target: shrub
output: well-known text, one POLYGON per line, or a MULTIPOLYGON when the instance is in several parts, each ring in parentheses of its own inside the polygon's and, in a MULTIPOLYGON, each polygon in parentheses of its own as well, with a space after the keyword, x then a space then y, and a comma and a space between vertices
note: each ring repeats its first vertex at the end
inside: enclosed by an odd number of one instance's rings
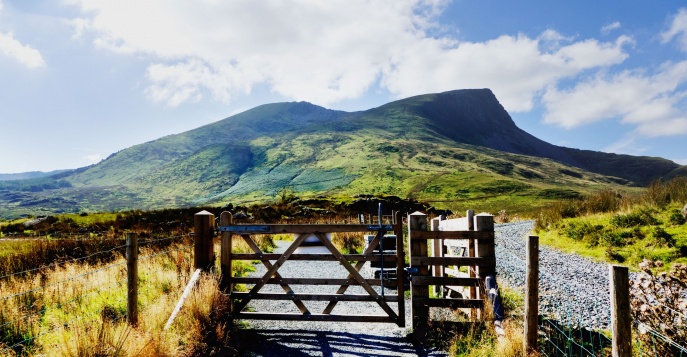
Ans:
POLYGON ((655 225, 660 223, 657 219, 652 216, 652 211, 645 209, 640 209, 634 212, 627 214, 616 214, 611 218, 610 223, 616 227, 625 228, 635 227, 645 225, 655 225))
POLYGON ((591 247, 596 246, 603 240, 602 235, 604 232, 604 227, 600 225, 592 225, 586 222, 571 222, 564 230, 565 234, 570 238, 577 241, 582 241, 587 243, 591 247))
POLYGON ((654 226, 651 231, 652 245, 659 247, 675 247, 676 242, 672 235, 667 232, 662 228, 658 226, 654 226))
POLYGON ((603 191, 596 194, 588 196, 585 200, 585 209, 587 213, 599 213, 610 212, 615 211, 619 209, 622 197, 618 193, 611 191, 603 191))
POLYGON ((669 221, 671 225, 680 225, 684 224, 687 220, 678 209, 674 209, 670 212, 669 221))

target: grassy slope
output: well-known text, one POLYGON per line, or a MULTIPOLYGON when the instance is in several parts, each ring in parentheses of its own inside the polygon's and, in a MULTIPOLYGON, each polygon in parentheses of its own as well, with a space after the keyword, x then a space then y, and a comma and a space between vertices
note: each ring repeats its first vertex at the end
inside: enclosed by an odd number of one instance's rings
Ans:
MULTIPOLYGON (((488 210, 533 211, 552 199, 572 196, 609 188, 617 189, 622 180, 591 173, 547 159, 514 154, 475 145, 495 140, 511 151, 517 143, 507 137, 515 126, 502 108, 482 108, 492 102, 480 96, 478 105, 450 93, 414 97, 362 112, 348 113, 329 110, 306 103, 283 103, 264 105, 215 123, 182 134, 172 135, 121 151, 101 163, 55 179, 56 188, 45 182, 47 189, 30 190, 4 189, 0 184, 0 208, 4 217, 55 212, 108 211, 136 208, 145 209, 205 204, 244 203, 269 200, 286 186, 304 197, 323 195, 346 197, 358 194, 390 194, 433 202, 438 208, 488 210), (498 138, 485 138, 487 132, 499 132, 498 138), (483 122, 488 130, 476 130, 483 122), (463 124, 472 129, 461 130, 463 124)), ((528 150, 540 150, 543 142, 534 140, 528 150)), ((518 131, 522 141, 530 134, 518 131)))
POLYGON ((615 263, 619 262, 634 268, 644 259, 659 260, 668 263, 687 263, 687 225, 680 211, 687 200, 687 179, 680 177, 669 181, 652 183, 648 188, 631 195, 621 196, 600 194, 576 202, 560 203, 549 208, 538 221, 538 233, 543 243, 565 251, 574 252, 602 261, 615 263))

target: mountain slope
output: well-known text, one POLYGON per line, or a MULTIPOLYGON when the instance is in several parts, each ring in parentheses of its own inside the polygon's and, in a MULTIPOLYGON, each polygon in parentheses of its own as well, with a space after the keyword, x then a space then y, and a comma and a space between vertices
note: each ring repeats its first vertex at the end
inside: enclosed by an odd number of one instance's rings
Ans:
POLYGON ((60 183, 41 190, 24 190, 12 181, 0 182, 0 208, 14 215, 38 210, 55 211, 110 210, 263 201, 271 198, 287 187, 304 196, 331 195, 348 197, 358 194, 388 194, 431 201, 440 206, 486 204, 491 207, 535 206, 548 199, 570 197, 593 190, 617 188, 619 184, 645 184, 653 179, 685 174, 686 168, 664 159, 608 154, 555 146, 538 139, 518 128, 489 89, 455 91, 417 96, 393 102, 370 110, 350 113, 325 109, 305 102, 267 104, 197 129, 134 146, 114 154, 99 164, 55 176, 60 183))

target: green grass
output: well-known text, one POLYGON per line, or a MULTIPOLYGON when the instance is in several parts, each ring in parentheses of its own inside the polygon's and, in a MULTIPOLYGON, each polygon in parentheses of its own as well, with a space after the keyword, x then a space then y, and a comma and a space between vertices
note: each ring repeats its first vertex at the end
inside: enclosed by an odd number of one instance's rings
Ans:
POLYGON ((687 225, 680 212, 687 199, 687 178, 679 177, 666 182, 655 181, 646 189, 634 194, 621 194, 617 192, 606 191, 591 195, 579 200, 555 203, 542 211, 537 222, 537 230, 542 243, 565 251, 578 253, 600 261, 624 264, 634 268, 644 259, 660 260, 666 263, 665 270, 675 263, 687 263, 687 225))

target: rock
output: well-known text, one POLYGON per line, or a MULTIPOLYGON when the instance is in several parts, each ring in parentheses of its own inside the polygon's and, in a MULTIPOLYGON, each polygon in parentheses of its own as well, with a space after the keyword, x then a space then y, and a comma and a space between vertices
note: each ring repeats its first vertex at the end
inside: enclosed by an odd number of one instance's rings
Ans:
POLYGON ((687 203, 683 208, 681 212, 684 217, 685 217, 686 220, 687 218, 687 203))

